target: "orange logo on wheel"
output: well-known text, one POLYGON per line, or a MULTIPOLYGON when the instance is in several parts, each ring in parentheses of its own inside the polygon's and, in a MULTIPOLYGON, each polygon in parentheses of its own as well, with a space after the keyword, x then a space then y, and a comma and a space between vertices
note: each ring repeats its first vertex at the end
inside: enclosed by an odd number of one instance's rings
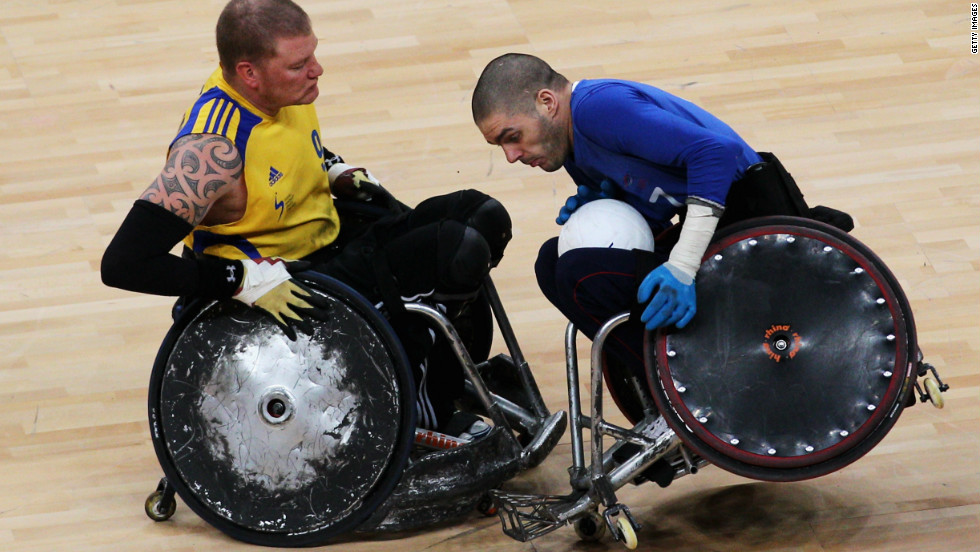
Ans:
POLYGON ((779 362, 784 358, 793 359, 801 348, 802 340, 801 336, 793 330, 790 325, 774 325, 765 331, 765 338, 763 346, 770 359, 779 362))

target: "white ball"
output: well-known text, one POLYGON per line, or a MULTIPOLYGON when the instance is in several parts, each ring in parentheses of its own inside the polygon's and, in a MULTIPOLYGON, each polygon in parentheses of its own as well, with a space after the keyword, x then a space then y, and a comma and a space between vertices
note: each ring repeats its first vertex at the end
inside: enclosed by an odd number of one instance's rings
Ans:
POLYGON ((638 249, 649 251, 654 251, 654 237, 648 224, 644 218, 636 209, 624 202, 612 199, 600 199, 589 202, 575 210, 562 227, 558 240, 558 256, 572 249, 581 248, 613 248, 629 250, 638 249))

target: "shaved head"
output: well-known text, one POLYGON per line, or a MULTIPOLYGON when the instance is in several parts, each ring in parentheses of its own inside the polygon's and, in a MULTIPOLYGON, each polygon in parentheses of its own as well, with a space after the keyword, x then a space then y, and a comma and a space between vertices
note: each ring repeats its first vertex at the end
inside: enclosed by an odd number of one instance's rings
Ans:
POLYGON ((486 66, 477 83, 472 100, 472 109, 474 121, 478 124, 493 113, 514 114, 525 114, 534 112, 536 94, 540 89, 561 90, 570 83, 564 76, 556 72, 544 61, 534 56, 515 53, 508 53, 493 60, 486 66))

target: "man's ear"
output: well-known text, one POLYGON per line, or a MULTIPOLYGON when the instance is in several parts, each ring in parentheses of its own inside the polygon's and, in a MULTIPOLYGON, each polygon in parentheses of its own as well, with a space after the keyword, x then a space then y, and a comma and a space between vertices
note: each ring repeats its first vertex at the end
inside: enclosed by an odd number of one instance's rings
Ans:
POLYGON ((555 116, 558 110, 559 106, 558 98, 554 91, 545 88, 538 91, 535 98, 535 103, 539 114, 552 118, 555 116))
POLYGON ((251 88, 258 88, 258 77, 257 73, 258 69, 254 63, 247 61, 241 61, 236 64, 235 69, 236 74, 241 81, 247 86, 251 88))

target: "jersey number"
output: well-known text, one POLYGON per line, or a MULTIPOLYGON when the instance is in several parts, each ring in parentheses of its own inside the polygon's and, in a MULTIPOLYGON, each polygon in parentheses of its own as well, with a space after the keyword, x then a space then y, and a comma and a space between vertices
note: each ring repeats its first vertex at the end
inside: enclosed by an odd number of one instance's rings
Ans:
POLYGON ((318 158, 321 160, 321 167, 324 172, 327 172, 328 168, 327 155, 328 151, 323 146, 317 130, 312 131, 312 140, 314 148, 318 158))

